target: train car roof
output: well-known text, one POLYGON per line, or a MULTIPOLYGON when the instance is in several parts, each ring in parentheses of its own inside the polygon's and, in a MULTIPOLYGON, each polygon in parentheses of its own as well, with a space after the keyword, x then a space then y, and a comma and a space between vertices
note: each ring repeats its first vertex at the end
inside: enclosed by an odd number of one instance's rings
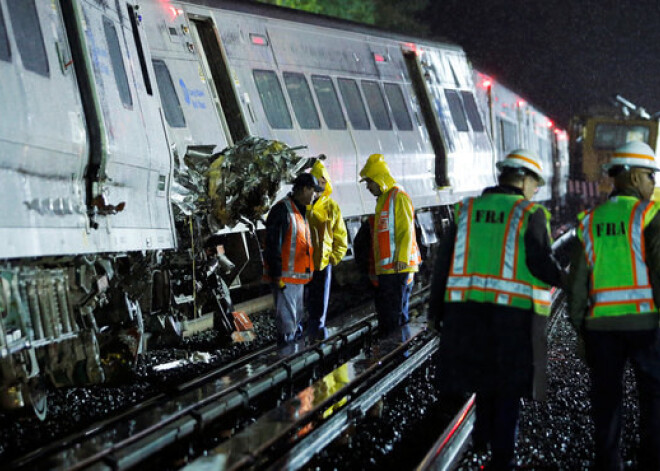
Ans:
POLYGON ((450 47, 463 50, 461 46, 450 40, 441 37, 427 38, 388 31, 368 24, 347 20, 321 14, 263 3, 251 0, 179 0, 179 2, 228 10, 295 22, 302 22, 319 26, 386 38, 402 42, 414 42, 421 45, 440 47, 450 47))

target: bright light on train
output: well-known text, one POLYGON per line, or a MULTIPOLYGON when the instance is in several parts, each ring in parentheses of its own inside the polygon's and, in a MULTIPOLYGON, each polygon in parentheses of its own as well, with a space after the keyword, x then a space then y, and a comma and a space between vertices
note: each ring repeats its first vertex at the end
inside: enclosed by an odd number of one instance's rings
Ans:
POLYGON ((526 101, 521 99, 517 101, 517 106, 520 108, 526 105, 526 101))
POLYGON ((492 81, 490 79, 486 79, 481 82, 481 86, 485 89, 489 89, 492 85, 492 81))
POLYGON ((178 17, 178 16, 183 14, 183 10, 174 6, 170 4, 170 0, 160 0, 161 3, 168 13, 170 18, 172 21, 178 17))
POLYGON ((251 41, 253 44, 258 45, 264 46, 267 45, 267 40, 264 36, 256 34, 250 34, 251 41))
POLYGON ((546 121, 546 125, 548 128, 552 128, 554 125, 553 121, 552 120, 548 120, 546 121))

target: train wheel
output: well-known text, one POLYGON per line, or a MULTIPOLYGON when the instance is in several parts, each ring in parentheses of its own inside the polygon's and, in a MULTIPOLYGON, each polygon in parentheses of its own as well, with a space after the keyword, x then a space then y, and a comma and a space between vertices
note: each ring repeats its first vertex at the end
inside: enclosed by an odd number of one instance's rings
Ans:
POLYGON ((48 410, 48 401, 46 388, 42 380, 32 380, 27 387, 28 391, 27 399, 28 405, 32 407, 34 413, 37 418, 42 421, 46 418, 48 410))

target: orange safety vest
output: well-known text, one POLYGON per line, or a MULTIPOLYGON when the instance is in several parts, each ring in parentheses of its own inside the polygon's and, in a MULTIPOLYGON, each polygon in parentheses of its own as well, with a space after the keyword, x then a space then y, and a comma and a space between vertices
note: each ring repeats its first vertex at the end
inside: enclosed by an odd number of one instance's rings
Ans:
MULTIPOLYGON (((289 225, 281 246, 282 270, 281 280, 286 283, 295 284, 307 284, 311 279, 314 271, 313 254, 313 250, 309 225, 290 196, 282 201, 286 206, 289 217, 289 225)), ((264 262, 264 280, 271 281, 268 271, 268 266, 264 262)))
MULTIPOLYGON (((397 194, 400 192, 408 196, 404 191, 397 187, 393 187, 389 193, 378 216, 375 240, 377 244, 379 259, 375 261, 378 267, 386 270, 390 270, 394 268, 394 257, 396 252, 395 229, 395 219, 394 202, 397 194)), ((421 262, 421 254, 418 248, 414 231, 413 233, 411 251, 408 255, 407 262, 409 266, 418 266, 421 262)))

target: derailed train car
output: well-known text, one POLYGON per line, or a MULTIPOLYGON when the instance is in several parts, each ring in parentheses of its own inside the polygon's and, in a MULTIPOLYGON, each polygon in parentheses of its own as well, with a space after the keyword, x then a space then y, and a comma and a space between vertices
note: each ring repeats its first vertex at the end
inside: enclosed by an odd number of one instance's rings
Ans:
POLYGON ((306 148, 307 156, 323 153, 352 239, 363 216, 373 211, 374 200, 358 182, 359 167, 370 153, 384 153, 394 175, 413 198, 422 245, 432 247, 451 204, 495 182, 495 162, 504 137, 480 108, 471 68, 460 46, 414 39, 332 19, 247 2, 202 0, 179 2, 164 0, 109 1, 105 0, 0 0, 0 182, 3 186, 0 257, 0 400, 4 409, 20 409, 28 405, 42 418, 47 411, 44 381, 60 387, 105 382, 131 363, 150 338, 182 335, 185 329, 231 309, 230 288, 259 282, 261 271, 257 220, 220 228, 181 212, 177 193, 186 174, 185 156, 205 157, 252 135, 306 148))
MULTIPOLYGON (((569 170, 568 136, 565 131, 557 127, 554 122, 541 111, 523 97, 485 73, 475 70, 474 79, 476 95, 486 120, 488 130, 491 137, 496 160, 502 160, 510 150, 522 147, 536 151, 542 162, 546 185, 540 188, 534 199, 545 204, 556 212, 564 207, 569 170)), ((564 220, 560 215, 556 214, 558 221, 564 220)))

